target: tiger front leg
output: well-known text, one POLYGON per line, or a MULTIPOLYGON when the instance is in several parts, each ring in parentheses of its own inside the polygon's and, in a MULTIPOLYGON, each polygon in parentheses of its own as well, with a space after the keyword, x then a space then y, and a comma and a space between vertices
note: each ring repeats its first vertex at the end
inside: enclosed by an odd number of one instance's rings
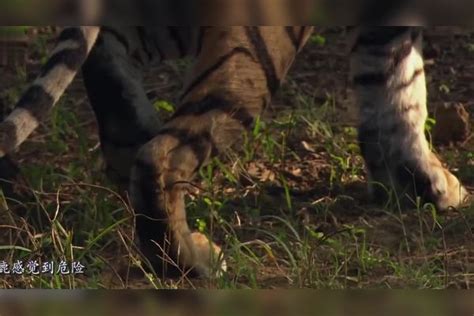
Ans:
POLYGON ((131 188, 130 189, 132 205, 137 213, 136 226, 141 248, 144 254, 148 258, 156 272, 171 276, 182 274, 191 269, 200 276, 207 277, 220 275, 227 267, 221 257, 221 249, 201 233, 191 231, 187 222, 184 197, 189 182, 196 171, 210 155, 212 146, 204 136, 197 135, 174 133, 170 130, 163 130, 163 132, 147 144, 139 151, 136 162, 132 170, 131 188))
MULTIPOLYGON (((155 261, 157 249, 155 242, 165 249, 165 253, 178 261, 179 267, 194 268, 202 275, 208 276, 214 271, 213 262, 220 257, 220 249, 201 234, 191 232, 186 221, 184 198, 186 183, 191 180, 196 171, 213 156, 235 143, 245 130, 249 129, 257 116, 261 114, 285 76, 297 52, 307 39, 312 29, 305 27, 236 27, 207 27, 203 34, 202 48, 193 67, 183 93, 181 105, 155 138, 140 151, 132 174, 131 190, 133 206, 139 214, 137 218, 137 227, 141 242, 149 258, 155 261)), ((225 262, 219 261, 217 271, 225 269, 225 262)))
POLYGON ((422 201, 433 203, 440 209, 460 206, 467 200, 468 194, 457 178, 445 167, 430 147, 425 135, 425 124, 427 117, 426 99, 427 95, 422 54, 422 38, 420 29, 412 27, 369 27, 356 30, 357 34, 351 52, 351 70, 360 109, 359 140, 362 154, 365 160, 371 184, 371 192, 377 200, 386 200, 388 191, 394 193, 392 201, 399 202, 405 207, 418 207, 418 196, 422 201))

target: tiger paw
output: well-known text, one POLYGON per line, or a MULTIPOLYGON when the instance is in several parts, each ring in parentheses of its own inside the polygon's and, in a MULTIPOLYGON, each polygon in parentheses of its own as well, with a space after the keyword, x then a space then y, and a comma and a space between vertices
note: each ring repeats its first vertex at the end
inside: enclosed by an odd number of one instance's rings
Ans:
POLYGON ((395 163, 388 169, 383 168, 370 170, 371 178, 371 182, 369 187, 372 196, 377 203, 386 203, 388 200, 388 205, 409 209, 418 207, 426 203, 432 203, 440 210, 445 210, 451 208, 458 208, 468 205, 472 197, 455 175, 445 168, 434 153, 429 153, 428 158, 421 161, 408 163, 395 163))
MULTIPOLYGON (((439 159, 434 153, 430 153, 429 158, 425 161, 421 162, 418 168, 414 168, 415 172, 410 173, 412 177, 402 177, 405 181, 399 185, 411 186, 412 195, 421 197, 421 203, 432 203, 440 210, 446 210, 450 208, 458 208, 464 206, 468 202, 469 194, 455 175, 452 174, 449 170, 444 167, 439 159)), ((415 197, 412 201, 418 201, 415 197)))
POLYGON ((465 189, 457 178, 448 170, 442 167, 442 175, 439 181, 434 183, 431 189, 433 196, 433 201, 438 208, 444 210, 452 207, 456 208, 465 206, 472 202, 472 195, 465 189))
POLYGON ((227 270, 227 266, 226 262, 223 258, 223 254, 221 248, 211 241, 203 234, 197 232, 191 233, 191 238, 194 244, 195 248, 195 260, 193 265, 193 269, 199 274, 199 276, 208 278, 211 277, 221 277, 226 270, 227 270))

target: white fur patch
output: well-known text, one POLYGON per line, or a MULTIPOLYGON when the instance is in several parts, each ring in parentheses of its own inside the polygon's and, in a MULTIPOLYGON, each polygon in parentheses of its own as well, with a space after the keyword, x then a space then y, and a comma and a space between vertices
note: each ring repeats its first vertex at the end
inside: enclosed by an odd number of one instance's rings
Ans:
POLYGON ((64 91, 69 85, 75 76, 76 72, 72 71, 63 64, 58 64, 44 77, 37 78, 32 85, 40 86, 52 97, 55 104, 59 98, 60 98, 64 91))
POLYGON ((76 49, 80 48, 80 43, 77 42, 77 41, 70 39, 71 40, 66 40, 59 42, 51 53, 50 56, 52 56, 58 53, 59 52, 70 49, 76 49))
POLYGON ((22 108, 17 108, 4 120, 13 124, 16 128, 16 138, 17 136, 15 147, 21 144, 28 136, 39 124, 38 120, 26 109, 22 108))

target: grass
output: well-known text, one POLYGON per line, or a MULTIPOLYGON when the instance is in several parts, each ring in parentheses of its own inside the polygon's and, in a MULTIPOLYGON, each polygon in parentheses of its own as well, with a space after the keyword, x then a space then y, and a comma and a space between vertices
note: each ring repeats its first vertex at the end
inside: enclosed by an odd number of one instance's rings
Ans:
MULTIPOLYGON (((200 170, 195 189, 187 198, 188 221, 193 228, 209 236, 223 247, 229 270, 222 278, 203 280, 190 279, 185 276, 179 279, 161 280, 146 270, 146 263, 134 244, 133 213, 127 200, 119 196, 104 175, 93 116, 75 95, 66 96, 54 110, 50 122, 41 127, 15 157, 21 164, 24 181, 19 186, 24 194, 33 198, 20 201, 3 200, 0 215, 0 261, 31 260, 81 262, 87 267, 84 275, 18 275, 0 276, 0 288, 208 288, 228 289, 257 288, 315 288, 334 289, 357 288, 471 288, 474 280, 473 208, 457 211, 439 213, 429 205, 420 205, 416 211, 404 212, 371 205, 367 200, 363 162, 359 154, 355 130, 350 123, 349 115, 341 111, 337 94, 330 90, 308 90, 301 83, 299 67, 292 73, 275 102, 275 108, 257 121, 252 131, 242 137, 240 149, 231 149, 200 170)), ((450 166, 459 166, 458 173, 463 180, 473 181, 471 147, 439 151, 449 162, 450 166)), ((163 93, 155 104, 158 110, 168 113, 173 107, 173 99, 165 97, 175 91, 163 93)), ((181 72, 181 64, 165 65, 164 74, 181 72)), ((319 37, 314 44, 315 49, 320 49, 322 43, 319 37)), ((325 39, 323 47, 331 45, 325 39)))

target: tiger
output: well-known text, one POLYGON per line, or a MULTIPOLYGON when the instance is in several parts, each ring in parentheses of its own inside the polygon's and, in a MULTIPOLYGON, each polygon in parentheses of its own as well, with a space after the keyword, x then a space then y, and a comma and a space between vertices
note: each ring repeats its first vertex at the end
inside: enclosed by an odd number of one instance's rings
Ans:
MULTIPOLYGON (((191 269, 201 276, 208 277, 216 273, 227 270, 221 248, 201 233, 192 231, 187 222, 185 204, 186 188, 203 166, 234 143, 242 133, 250 129, 259 115, 268 107, 296 57, 312 34, 314 26, 201 26, 193 27, 161 26, 79 26, 65 28, 59 35, 58 42, 37 78, 22 95, 11 114, 0 125, 0 158, 5 159, 20 146, 46 116, 80 70, 90 103, 97 119, 101 148, 106 164, 106 173, 121 190, 127 191, 136 216, 136 229, 142 252, 155 270, 172 274, 176 267, 169 266, 163 258, 171 258, 179 269, 191 269), (180 99, 180 104, 169 120, 163 122, 150 101, 143 86, 143 72, 152 64, 187 56, 194 57, 180 99)), ((418 197, 440 209, 462 206, 470 194, 431 149, 424 128, 427 117, 427 97, 422 46, 422 28, 415 26, 386 27, 380 26, 357 26, 347 28, 350 74, 359 111, 358 139, 362 156, 365 162, 370 193, 377 200, 386 199, 388 187, 408 209, 418 197)))

